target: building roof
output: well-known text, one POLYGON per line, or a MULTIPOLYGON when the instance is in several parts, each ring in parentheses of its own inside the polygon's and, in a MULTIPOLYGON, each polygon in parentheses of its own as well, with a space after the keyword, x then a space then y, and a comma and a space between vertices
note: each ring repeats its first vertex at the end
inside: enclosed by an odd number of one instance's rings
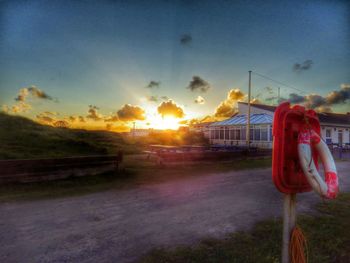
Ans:
MULTIPOLYGON (((269 111, 274 112, 277 107, 275 106, 267 105, 263 104, 251 103, 251 107, 259 108, 260 109, 269 111)), ((248 105, 248 103, 246 102, 237 102, 241 104, 248 105)))
MULTIPOLYGON (((318 116, 321 124, 323 123, 343 125, 350 125, 350 113, 345 114, 335 113, 318 113, 318 116)), ((277 107, 275 106, 260 104, 256 104, 252 103, 251 106, 259 109, 270 111, 273 113, 277 107)), ((238 102, 242 104, 248 105, 248 103, 244 102, 238 102)))
POLYGON ((318 116, 321 124, 322 123, 335 124, 350 125, 350 113, 345 114, 331 113, 318 113, 318 116))
POLYGON ((197 128, 201 127, 205 127, 208 126, 213 123, 215 122, 203 122, 194 124, 193 123, 193 127, 199 127, 197 128))
MULTIPOLYGON (((210 126, 218 126, 237 125, 246 125, 247 121, 247 116, 244 114, 240 114, 242 115, 237 115, 231 118, 221 121, 212 123, 210 126)), ((273 117, 270 115, 263 113, 261 114, 251 114, 250 121, 251 124, 271 124, 273 120, 273 117)))

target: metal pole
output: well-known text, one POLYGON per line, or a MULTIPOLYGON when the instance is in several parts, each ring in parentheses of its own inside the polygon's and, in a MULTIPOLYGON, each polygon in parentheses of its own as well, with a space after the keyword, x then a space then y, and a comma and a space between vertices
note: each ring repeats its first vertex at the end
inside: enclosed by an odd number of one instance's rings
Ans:
POLYGON ((284 199, 284 204, 283 225, 283 229, 282 250, 282 263, 290 263, 290 255, 289 248, 290 244, 291 234, 296 224, 296 194, 285 194, 284 199))
POLYGON ((249 71, 249 78, 248 95, 248 111, 247 122, 246 137, 247 147, 249 151, 250 145, 250 124, 251 106, 251 102, 250 104, 251 98, 251 75, 252 71, 249 71))

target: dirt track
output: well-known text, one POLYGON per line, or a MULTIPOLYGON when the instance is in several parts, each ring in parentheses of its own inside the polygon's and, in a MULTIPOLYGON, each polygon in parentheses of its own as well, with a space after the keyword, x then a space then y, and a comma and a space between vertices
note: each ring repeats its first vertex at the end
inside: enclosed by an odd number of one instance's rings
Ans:
MULTIPOLYGON (((0 262, 131 262, 154 247, 193 243, 204 237, 221 237, 236 230, 249 228, 255 222, 269 217, 281 216, 282 196, 272 185, 270 169, 255 170, 206 175, 157 184, 141 186, 126 190, 104 192, 77 197, 27 202, 7 203, 0 204, 0 262)), ((341 191, 350 191, 350 179, 349 175, 350 162, 341 162, 337 164, 340 177, 341 191)), ((309 211, 313 204, 321 200, 314 193, 298 195, 298 210, 309 211)))

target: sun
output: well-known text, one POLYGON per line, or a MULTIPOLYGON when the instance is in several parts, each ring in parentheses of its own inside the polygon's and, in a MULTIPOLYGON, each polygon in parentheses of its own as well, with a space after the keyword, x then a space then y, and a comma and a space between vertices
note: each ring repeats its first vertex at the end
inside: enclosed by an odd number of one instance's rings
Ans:
POLYGON ((155 115, 157 116, 148 117, 147 120, 149 123, 150 128, 156 129, 167 130, 165 129, 177 130, 180 126, 179 122, 180 120, 179 119, 172 116, 166 116, 162 117, 159 115, 155 115))

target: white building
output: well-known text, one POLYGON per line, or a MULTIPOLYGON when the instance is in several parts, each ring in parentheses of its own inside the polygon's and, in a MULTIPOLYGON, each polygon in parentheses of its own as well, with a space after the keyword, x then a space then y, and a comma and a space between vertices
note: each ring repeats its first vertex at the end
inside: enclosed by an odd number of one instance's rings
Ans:
MULTIPOLYGON (((216 145, 224 145, 228 146, 233 145, 241 146, 246 145, 246 128, 247 120, 248 104, 243 102, 238 102, 238 109, 239 113, 230 118, 223 121, 213 123, 209 125, 210 143, 216 145)), ((260 104, 251 104, 251 121, 250 136, 251 146, 261 148, 272 148, 272 127, 273 115, 276 108, 275 106, 264 105, 260 104)), ((321 135, 328 144, 334 144, 340 146, 345 146, 349 147, 350 143, 350 114, 322 113, 318 114, 321 127, 321 135)))

